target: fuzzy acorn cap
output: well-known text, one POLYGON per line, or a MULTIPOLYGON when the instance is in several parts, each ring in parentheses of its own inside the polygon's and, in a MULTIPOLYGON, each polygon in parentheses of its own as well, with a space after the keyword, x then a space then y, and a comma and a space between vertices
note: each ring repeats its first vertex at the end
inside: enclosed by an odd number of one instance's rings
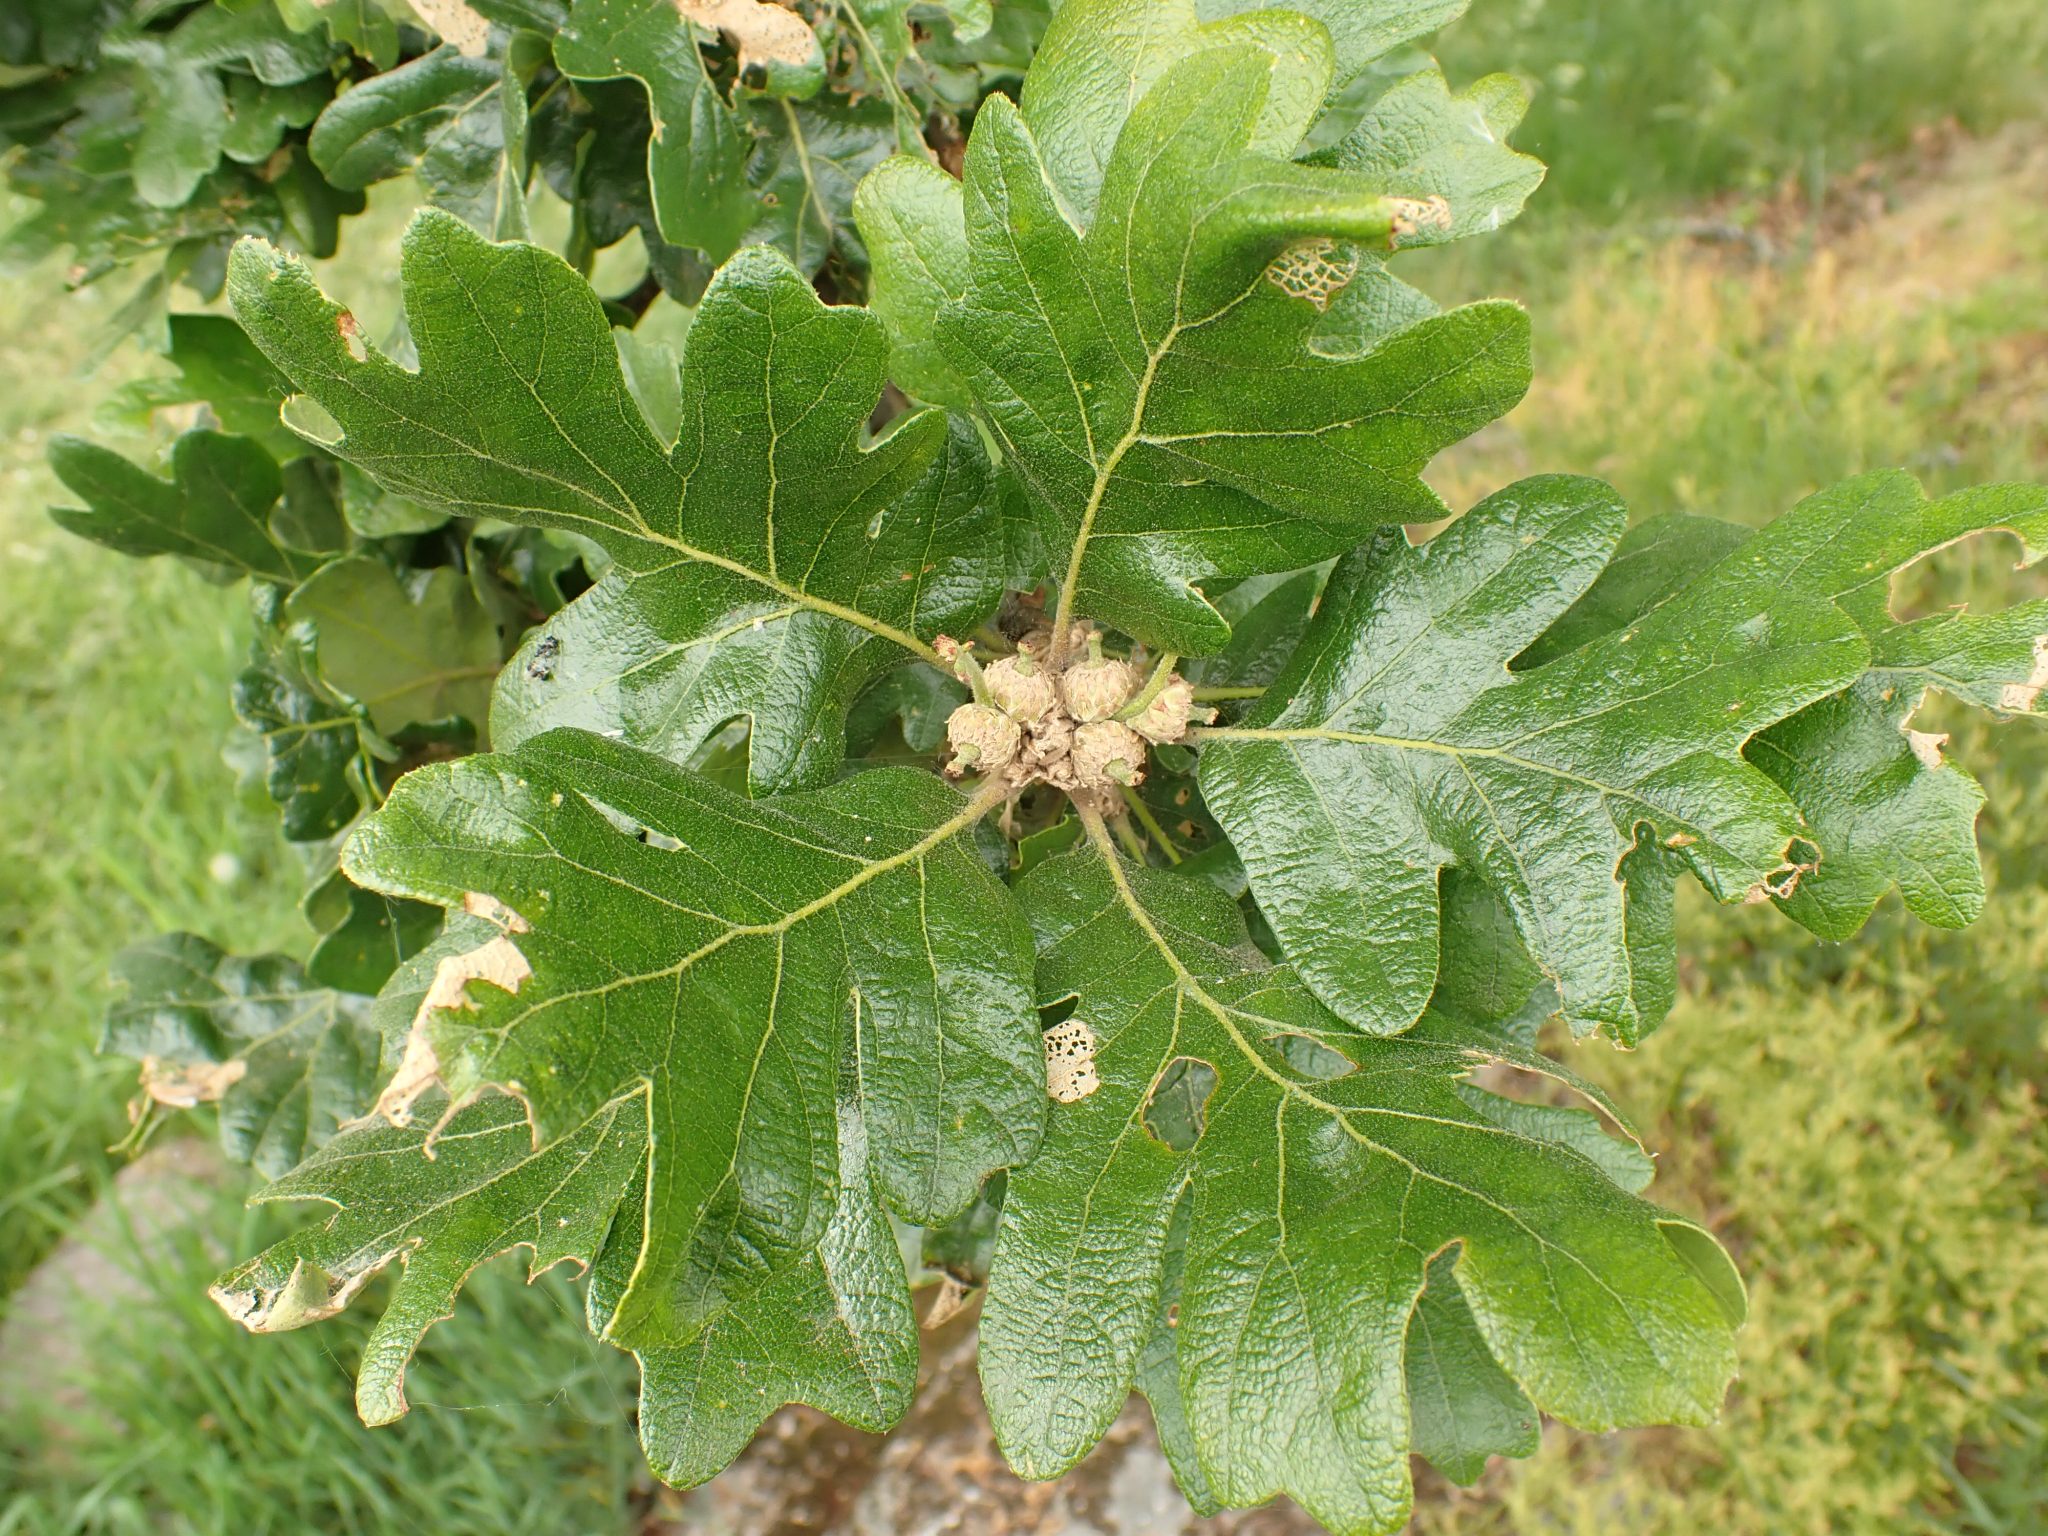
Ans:
POLYGON ((983 680, 993 702, 1014 720, 1024 723, 1037 721, 1049 712, 1058 702, 1057 688, 1049 672, 1026 655, 999 658, 984 669, 983 680))
POLYGON ((1090 658, 1069 667, 1061 676, 1059 684, 1061 695, 1069 711, 1079 722, 1106 721, 1130 699, 1138 684, 1136 672, 1122 660, 1101 658, 1098 651, 1090 658))
POLYGON ((1119 722, 1103 720, 1082 724, 1076 730, 1071 754, 1076 780, 1081 785, 1104 784, 1136 785, 1143 780, 1147 749, 1144 740, 1134 730, 1119 722))
POLYGON ((948 718, 947 731, 955 754, 946 766, 948 772, 956 776, 969 772, 993 773, 1005 768, 1016 756, 1023 736, 1018 723, 997 708, 969 702, 957 708, 948 718))
POLYGON ((1172 676, 1142 711, 1129 722, 1133 729, 1155 744, 1170 744, 1184 740, 1190 721, 1209 723, 1217 717, 1214 708, 1196 706, 1193 685, 1177 674, 1172 676))

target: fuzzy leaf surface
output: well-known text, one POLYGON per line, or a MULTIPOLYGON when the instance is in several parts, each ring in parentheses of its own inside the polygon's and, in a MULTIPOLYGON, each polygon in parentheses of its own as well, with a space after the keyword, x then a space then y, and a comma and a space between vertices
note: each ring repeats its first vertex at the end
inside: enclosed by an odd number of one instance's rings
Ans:
POLYGON ((1493 231, 1513 220, 1544 178, 1542 162, 1511 149, 1506 138, 1520 122, 1529 103, 1526 87, 1509 75, 1487 76, 1460 92, 1451 91, 1440 71, 1428 68, 1400 80, 1377 98, 1358 124, 1328 155, 1328 163, 1366 178, 1388 194, 1412 197, 1443 196, 1449 207, 1449 221, 1441 227, 1419 227, 1406 243, 1417 245, 1443 243, 1493 231))
MULTIPOLYGON (((1385 247, 1407 214, 1366 177, 1287 160, 1321 103, 1331 70, 1327 33, 1302 17, 1271 11, 1197 27, 1189 5, 1080 0, 1061 9, 1026 80, 1021 109, 993 97, 976 118, 966 155, 961 224, 967 284, 930 319, 939 349, 1035 499, 1063 606, 1169 650, 1197 654, 1222 648, 1230 627, 1201 594, 1201 583, 1304 566, 1352 546, 1375 524, 1440 518, 1444 508, 1417 473, 1436 452, 1507 410, 1527 388, 1528 321, 1514 304, 1484 303, 1425 318, 1344 357, 1321 332, 1327 304, 1345 285, 1347 242, 1385 247), (1319 289, 1289 292, 1273 262, 1282 257, 1333 273, 1319 289)), ((863 222, 877 255, 877 300, 916 359, 924 314, 891 287, 891 273, 957 273, 963 263, 935 182, 892 161, 881 170, 919 199, 913 216, 863 222), (882 256, 884 241, 915 248, 882 256)))
POLYGON ((1010 897, 973 854, 969 833, 984 812, 927 773, 883 768, 810 793, 750 801, 653 755, 574 731, 554 731, 508 752, 416 769, 351 839, 342 860, 352 879, 389 894, 499 914, 503 931, 470 957, 469 1007, 423 1006, 383 1110, 398 1117, 430 1082, 461 1096, 496 1083, 526 1100, 541 1146, 552 1145, 611 1099, 645 1085, 652 1129, 643 1250, 609 1328, 622 1346, 682 1345, 716 1317, 803 1261, 821 1242, 840 1189, 834 1111, 842 1044, 852 1041, 879 1182, 894 1207, 915 1221, 943 1218, 968 1203, 986 1173, 1031 1155, 1045 1104, 1043 1065, 1030 1014, 1028 935, 1010 897))
POLYGON ((1040 1002, 1071 997, 1096 1036, 1097 1091, 1054 1110, 1039 1158, 1011 1174, 982 1326, 983 1377, 999 1442, 1025 1475, 1052 1476, 1082 1456, 1118 1415, 1152 1333, 1175 1204, 1191 1199, 1174 1334, 1178 1397, 1201 1473, 1218 1502, 1248 1507, 1285 1491, 1337 1533, 1393 1532, 1409 1515, 1410 1416, 1403 1350, 1431 1256, 1456 1249, 1455 1275, 1486 1353, 1543 1410, 1590 1429, 1649 1422, 1711 1423, 1734 1365, 1730 1310, 1666 1233, 1674 1219, 1617 1187, 1597 1164, 1548 1136, 1513 1130, 1476 1109, 1460 1091, 1465 1074, 1489 1059, 1546 1070, 1542 1059, 1463 1027, 1432 1019, 1397 1039, 1363 1039, 1320 1005, 1290 969, 1267 966, 1250 947, 1233 903, 1202 881, 1126 865, 1097 846, 1044 863, 1019 886, 1040 945, 1040 1002), (1182 1151, 1156 1136, 1156 1091, 1190 1060, 1212 1075, 1195 1140, 1182 1151))
MULTIPOLYGON (((1335 46, 1335 83, 1342 84, 1401 45, 1427 36, 1461 16, 1469 0, 1295 0, 1287 7, 1324 23, 1335 46)), ((1262 0, 1197 0, 1197 10, 1205 20, 1263 9, 1262 0)))
POLYGON ((408 320, 421 360, 416 374, 375 353, 352 356, 342 311, 318 292, 305 268, 254 242, 237 248, 228 280, 244 324, 269 357, 342 426, 331 449, 401 495, 468 514, 582 533, 613 557, 613 574, 551 622, 561 665, 518 657, 499 696, 493 735, 508 744, 560 724, 620 733, 682 759, 735 715, 753 720, 751 781, 757 791, 825 781, 837 766, 846 710, 859 688, 908 655, 931 656, 926 637, 978 621, 1000 596, 1001 556, 978 448, 936 412, 918 412, 869 445, 864 424, 882 389, 887 344, 879 322, 862 310, 827 308, 788 261, 766 248, 750 248, 723 267, 700 306, 684 351, 681 437, 672 447, 655 438, 624 380, 610 328, 589 285, 560 259, 526 244, 491 245, 448 216, 428 211, 408 231, 403 269, 408 320))
POLYGON ((1756 537, 1636 625, 1539 667, 1511 674, 1506 665, 1593 582, 1621 539, 1626 514, 1611 489, 1591 480, 1542 476, 1503 490, 1418 548, 1393 529, 1338 563, 1299 653, 1242 725, 1205 733, 1200 775, 1205 797, 1242 857, 1262 912, 1316 994, 1359 1030, 1396 1034, 1423 1014, 1437 977, 1441 868, 1459 863, 1497 893, 1575 1029, 1607 1028, 1631 1043, 1656 1024, 1668 1003, 1671 874, 1688 867, 1720 901, 1758 900, 1793 874, 1792 845, 1809 832, 1791 798, 1740 754, 1757 732, 1856 680, 1870 657, 1861 629, 1831 601, 1796 578, 1807 551, 1796 529, 1781 525, 1756 537))

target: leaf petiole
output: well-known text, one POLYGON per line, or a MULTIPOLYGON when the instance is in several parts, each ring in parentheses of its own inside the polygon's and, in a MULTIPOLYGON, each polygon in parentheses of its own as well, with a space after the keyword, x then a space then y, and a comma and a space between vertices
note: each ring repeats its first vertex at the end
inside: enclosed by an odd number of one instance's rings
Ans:
POLYGON ((1163 690, 1171 679, 1180 657, 1175 653, 1169 652, 1162 654, 1144 685, 1112 718, 1126 722, 1140 717, 1163 690))
POLYGON ((1159 846, 1172 866, 1182 863, 1182 856, 1174 843, 1166 833, 1140 795, 1131 787, 1123 786, 1120 791, 1125 804, 1159 846))

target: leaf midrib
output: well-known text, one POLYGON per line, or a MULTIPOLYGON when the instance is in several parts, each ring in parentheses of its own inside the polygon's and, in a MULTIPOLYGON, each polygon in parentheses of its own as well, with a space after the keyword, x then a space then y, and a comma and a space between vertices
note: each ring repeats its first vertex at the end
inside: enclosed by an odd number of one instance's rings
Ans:
MULTIPOLYGON (((1083 821, 1124 906, 1173 973, 1177 984, 1217 1021, 1249 1064, 1281 1091, 1283 1108, 1290 1099, 1324 1113, 1360 1146, 1407 1169, 1411 1175, 1485 1205, 1522 1232, 1546 1256, 1554 1251, 1569 1260, 1610 1298, 1651 1355, 1674 1381, 1679 1379, 1663 1353, 1641 1327, 1627 1303, 1591 1265, 1570 1250, 1551 1241, 1514 1210, 1485 1193, 1428 1170, 1395 1149, 1367 1136, 1350 1123, 1354 1110, 1330 1103, 1277 1071, 1255 1050, 1229 1016, 1229 1012, 1182 962, 1133 891, 1121 865, 1120 856, 1099 816, 1083 811, 1083 821)), ((1459 1130, 1498 1135, 1534 1146, 1540 1144, 1510 1128, 1453 1122, 1459 1130)), ((1560 1297, 1555 1304, 1560 1315, 1570 1319, 1560 1297)))
MULTIPOLYGON (((973 825, 1007 797, 1009 787, 1000 783, 984 787, 963 810, 904 850, 866 864, 840 884, 771 921, 723 926, 723 931, 667 967, 616 977, 597 986, 553 993, 522 1015, 529 1019, 543 1009, 606 995, 618 990, 681 976, 731 943, 743 938, 782 935, 821 912, 827 911, 871 881, 911 863, 920 862, 936 848, 973 825)), ((712 914, 679 908, 715 922, 723 921, 712 914)), ((629 887, 644 898, 652 894, 637 886, 629 887)), ((848 857, 835 850, 827 850, 839 857, 848 857)), ((511 1024, 499 1032, 509 1035, 511 1024)), ((580 865, 588 873, 603 874, 580 865)))

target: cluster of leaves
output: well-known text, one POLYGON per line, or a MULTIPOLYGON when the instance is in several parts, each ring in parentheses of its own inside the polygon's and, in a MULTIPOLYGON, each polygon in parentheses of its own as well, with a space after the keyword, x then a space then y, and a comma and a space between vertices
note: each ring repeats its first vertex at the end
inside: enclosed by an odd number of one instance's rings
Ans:
POLYGON ((340 219, 363 208, 361 196, 332 185, 307 154, 304 132, 334 96, 336 76, 324 36, 294 34, 275 7, 177 3, 129 6, 110 0, 29 0, 0 19, 0 151, 19 146, 6 166, 9 183, 41 206, 0 244, 0 270, 17 270, 61 248, 73 250, 73 281, 85 283, 145 254, 162 257, 162 276, 184 279, 202 293, 218 292, 228 244, 241 233, 259 231, 322 255, 334 250, 340 219))
POLYGON ((82 505, 54 509, 60 526, 133 557, 175 556, 217 581, 247 583, 255 637, 231 698, 238 725, 224 749, 250 800, 271 805, 305 865, 304 913, 317 938, 303 966, 276 955, 244 961, 190 935, 173 935, 126 955, 118 972, 131 997, 110 1018, 105 1045, 145 1060, 143 1108, 220 1101, 224 1147, 271 1176, 285 1171, 363 1107, 378 1056, 359 1005, 442 927, 439 909, 362 890, 339 872, 340 841, 410 768, 485 747, 490 685, 518 638, 590 583, 575 544, 407 502, 281 426, 276 408, 287 386, 231 319, 185 313, 169 321, 170 375, 129 389, 129 408, 205 400, 216 422, 176 438, 165 478, 94 442, 60 436, 49 450, 54 471, 82 505))
POLYGON ((161 262, 132 319, 152 320, 166 281, 182 280, 208 299, 219 292, 228 245, 250 232, 325 257, 372 184, 411 173, 424 198, 497 238, 527 235, 527 190, 539 177, 573 209, 567 255, 587 272, 594 253, 639 232, 656 284, 689 304, 714 268, 746 242, 775 243, 809 273, 830 265, 841 292, 860 293, 866 259, 849 217, 853 189, 865 171, 894 151, 958 144, 958 123, 996 83, 1019 78, 1050 11, 1044 0, 1008 0, 999 19, 987 0, 807 0, 791 12, 770 0, 335 0, 28 0, 0 22, 0 150, 21 146, 6 169, 11 186, 41 205, 0 247, 9 269, 69 247, 74 282, 88 282, 147 255, 161 262))
MULTIPOLYGON (((1896 618, 1890 579, 1937 547, 1994 528, 2048 549, 2048 492, 2012 485, 1927 500, 1907 477, 1878 474, 1816 495, 1759 532, 1694 517, 1638 525, 1598 481, 1546 475, 1506 488, 1419 543, 1403 527, 1450 516, 1419 475, 1432 455, 1510 409, 1528 385, 1528 319, 1511 303, 1440 309, 1389 271, 1390 252, 1497 228, 1541 175, 1506 143, 1521 96, 1499 77, 1456 92, 1407 46, 1455 13, 1455 0, 1306 0, 1289 12, 1208 0, 1083 0, 995 15, 979 66, 924 52, 901 8, 847 4, 799 38, 734 1, 644 8, 579 0, 552 38, 553 70, 641 79, 662 129, 645 143, 654 271, 698 300, 680 355, 627 331, 571 263, 502 235, 516 198, 420 215, 406 238, 402 344, 379 351, 297 260, 260 240, 236 246, 225 279, 238 321, 180 322, 180 388, 234 430, 181 439, 166 482, 84 444, 58 447, 78 530, 133 553, 173 553, 252 578, 260 654, 238 693, 289 830, 328 853, 310 904, 333 921, 304 971, 174 937, 134 953, 110 1032, 165 1103, 217 1098, 230 1142, 282 1175, 263 1198, 326 1200, 333 1215, 224 1275, 214 1295, 252 1329, 328 1317, 395 1260, 404 1267, 357 1380, 367 1421, 403 1413, 405 1362, 478 1263, 511 1247, 587 1266, 590 1327, 641 1361, 641 1436, 664 1479, 708 1479, 788 1400, 882 1430, 906 1410, 918 1360, 909 1271, 983 1289, 982 1372, 998 1440, 1023 1475, 1061 1473, 1143 1392, 1184 1490, 1202 1510, 1290 1495, 1336 1531, 1391 1532, 1407 1518, 1411 1449, 1457 1478, 1533 1448, 1539 1410, 1588 1427, 1713 1420, 1732 1369, 1742 1283, 1705 1230, 1642 1199, 1652 1168, 1620 1111, 1537 1047, 1543 1020, 1638 1043, 1675 995, 1678 878, 1844 938, 1894 885, 1926 921, 1958 926, 1981 907, 1974 782, 1909 721, 1930 686, 2002 713, 2035 712, 2048 678, 2048 605, 1896 618), (1085 620, 1111 649, 1228 712, 1152 758, 1118 810, 937 775, 959 636, 1003 652, 1085 620), (1018 93, 981 99, 959 159, 926 153, 906 75, 939 104, 970 101, 1036 39, 1018 93), (858 243, 816 154, 826 112, 883 134, 844 163, 858 243), (812 233, 764 196, 794 155, 823 219, 812 233), (709 52, 674 30, 677 12, 746 22, 709 52), (1599 1113, 1504 1092, 1538 1081, 1589 1098, 1599 1113), (824 301, 865 263, 871 308, 824 301)), ((477 58, 531 90, 509 22, 356 87, 477 58)), ((545 169, 551 104, 526 96, 527 152, 545 169)), ((992 18, 948 7, 956 43, 992 18)), ((579 137, 579 178, 613 150, 579 137)))

